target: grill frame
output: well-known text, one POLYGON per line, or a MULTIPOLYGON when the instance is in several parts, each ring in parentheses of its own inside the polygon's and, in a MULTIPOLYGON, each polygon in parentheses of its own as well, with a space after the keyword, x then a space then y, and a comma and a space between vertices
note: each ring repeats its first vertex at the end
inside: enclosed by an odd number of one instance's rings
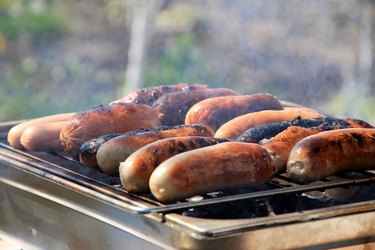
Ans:
MULTIPOLYGON (((0 181, 2 193, 2 202, 12 203, 8 195, 15 194, 32 207, 40 201, 57 210, 63 209, 72 214, 71 222, 87 218, 87 224, 97 229, 84 232, 78 226, 76 233, 85 235, 84 240, 109 231, 114 233, 105 239, 113 244, 105 245, 98 243, 87 242, 78 244, 87 244, 93 249, 103 247, 110 249, 118 247, 125 242, 134 242, 134 246, 142 246, 146 249, 214 248, 224 249, 230 246, 243 249, 264 244, 266 235, 281 235, 288 230, 299 236, 303 232, 299 240, 291 241, 282 237, 268 242, 269 246, 282 246, 286 248, 324 246, 335 247, 375 241, 375 200, 324 208, 267 217, 229 220, 200 219, 180 215, 172 212, 186 205, 164 205, 153 202, 149 198, 136 196, 127 193, 119 188, 94 180, 87 176, 50 161, 58 158, 68 166, 78 164, 50 154, 15 150, 2 142, 0 146, 0 181), (332 233, 328 232, 316 240, 305 238, 312 233, 317 233, 328 228, 332 228, 332 233), (363 227, 353 228, 349 225, 357 222, 363 227), (346 230, 333 230, 334 225, 346 230), (310 228, 307 233, 303 228, 310 228)), ((34 214, 22 215, 22 211, 15 211, 9 220, 0 222, 1 234, 7 237, 14 234, 18 240, 25 239, 33 246, 39 247, 48 246, 54 239, 45 240, 45 237, 36 237, 48 223, 34 214), (32 226, 26 224, 25 228, 31 228, 35 230, 20 230, 15 232, 16 225, 10 219, 15 220, 21 214, 26 220, 37 221, 41 228, 36 228, 35 222, 32 226)), ((298 185, 291 183, 290 192, 302 192, 311 190, 322 189, 322 185, 298 185)), ((370 178, 344 180, 342 183, 334 182, 333 186, 337 186, 367 182, 374 182, 374 175, 370 172, 370 178)), ((253 198, 260 193, 230 196, 223 199, 244 199, 253 198)), ((75 241, 67 236, 61 237, 55 235, 57 243, 75 241)), ((263 191, 259 196, 272 194, 280 190, 263 191)), ((57 223, 61 222, 57 215, 50 215, 53 219, 57 223)), ((189 202, 189 206, 207 202, 189 202)), ((6 132, 1 132, 2 141, 6 138, 6 132)), ((210 202, 218 202, 221 198, 213 198, 210 202)), ((325 182, 327 187, 333 183, 325 182)), ((72 231, 72 229, 64 228, 63 230, 72 231)))

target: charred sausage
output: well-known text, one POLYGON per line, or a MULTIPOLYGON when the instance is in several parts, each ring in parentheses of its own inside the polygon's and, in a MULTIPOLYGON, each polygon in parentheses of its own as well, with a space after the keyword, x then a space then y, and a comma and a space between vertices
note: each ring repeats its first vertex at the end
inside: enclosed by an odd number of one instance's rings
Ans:
POLYGON ((302 119, 306 119, 319 117, 323 117, 325 116, 315 112, 305 112, 304 109, 296 108, 280 110, 266 110, 247 114, 239 116, 227 122, 220 127, 215 133, 215 137, 220 138, 235 139, 248 129, 262 125, 285 121, 294 119, 298 117, 302 119))
POLYGON ((213 191, 217 191, 231 188, 246 187, 267 182, 272 177, 274 170, 271 164, 270 156, 264 148, 257 144, 233 142, 226 142, 215 145, 182 153, 172 157, 160 164, 151 175, 149 184, 152 194, 159 200, 163 202, 168 202, 180 200, 188 197, 213 191))
POLYGON ((96 155, 98 150, 100 146, 109 140, 122 135, 129 134, 136 134, 143 133, 147 131, 151 131, 159 128, 160 130, 160 127, 156 127, 154 128, 144 128, 133 130, 123 133, 117 133, 105 134, 94 138, 87 141, 82 144, 80 148, 79 159, 80 163, 81 163, 89 167, 100 169, 97 163, 96 155))
POLYGON ((260 141, 260 145, 262 145, 270 154, 272 160, 272 164, 278 172, 285 171, 288 158, 292 149, 297 142, 306 137, 321 132, 331 130, 339 129, 348 128, 347 126, 321 126, 317 127, 307 128, 296 126, 291 126, 286 129, 269 140, 260 141))
POLYGON ((224 123, 238 116, 253 112, 256 112, 262 110, 282 110, 283 107, 275 96, 268 94, 255 94, 251 95, 224 96, 209 98, 201 101, 193 105, 186 114, 185 124, 190 125, 202 123, 210 127, 215 131, 224 123))
POLYGON ((340 118, 347 122, 350 126, 358 128, 373 128, 375 127, 371 124, 365 121, 359 119, 351 118, 340 118))
POLYGON ((221 139, 216 139, 211 137, 191 136, 185 137, 177 137, 162 139, 149 144, 132 153, 125 161, 120 163, 119 171, 121 182, 124 188, 130 192, 141 193, 149 192, 149 179, 152 173, 157 167, 159 164, 177 154, 195 149, 213 145, 218 143, 228 141, 221 139))
POLYGON ((224 96, 237 95, 237 93, 232 90, 224 88, 219 88, 215 89, 206 89, 187 91, 183 91, 168 93, 164 95, 158 99, 154 102, 153 107, 160 115, 162 125, 166 125, 171 126, 177 125, 184 124, 186 114, 191 107, 196 103, 202 100, 213 97, 220 96, 224 96))
POLYGON ((148 106, 146 105, 127 103, 120 103, 107 106, 101 106, 85 111, 77 112, 74 116, 70 118, 66 125, 62 129, 60 136, 63 148, 74 158, 78 158, 80 147, 84 142, 96 137, 104 134, 125 132, 136 129, 143 128, 150 128, 160 125, 160 121, 157 112, 148 106))
POLYGON ((96 137, 83 143, 80 148, 79 161, 83 164, 89 167, 95 168, 99 168, 96 157, 97 150, 98 150, 100 146, 109 140, 121 135, 123 135, 123 133, 114 133, 110 134, 107 134, 96 137))
POLYGON ((106 142, 102 145, 99 148, 96 155, 98 165, 103 172, 113 175, 117 175, 119 172, 119 168, 120 162, 125 161, 130 154, 131 154, 140 148, 150 143, 161 139, 179 136, 212 136, 211 132, 205 127, 199 126, 198 125, 192 126, 176 126, 169 129, 163 130, 155 130, 147 131, 143 133, 129 133, 112 139, 106 142))
POLYGON ((43 124, 32 126, 25 129, 21 136, 20 141, 21 145, 26 149, 36 151, 55 152, 59 152, 63 151, 61 143, 59 139, 59 135, 63 126, 66 124, 66 121, 62 121, 60 122, 54 122, 43 124))
POLYGON ((367 170, 375 168, 375 129, 354 128, 340 130, 328 131, 307 137, 298 142, 293 148, 287 163, 287 172, 292 179, 299 182, 310 182, 322 179, 331 175, 342 172, 367 170))
POLYGON ((236 139, 237 141, 246 142, 258 143, 260 140, 273 137, 287 128, 291 126, 312 127, 320 126, 324 125, 341 126, 351 126, 355 125, 359 126, 360 124, 356 122, 349 124, 348 121, 353 119, 346 118, 345 120, 343 119, 332 117, 318 117, 320 118, 302 119, 295 119, 283 122, 270 124, 256 127, 250 129, 243 133, 236 139))
POLYGON ((208 85, 198 84, 193 84, 179 83, 181 84, 169 85, 165 85, 153 87, 143 88, 138 89, 131 91, 121 98, 117 100, 110 103, 110 104, 119 103, 117 102, 132 103, 145 104, 150 106, 159 98, 163 95, 167 93, 181 91, 187 91, 201 89, 206 89, 208 85))
POLYGON ((63 114, 58 114, 42 117, 29 120, 16 125, 9 130, 7 138, 9 144, 13 147, 17 149, 23 149, 23 147, 20 141, 20 139, 24 130, 30 127, 37 125, 61 121, 66 121, 74 115, 74 113, 65 113, 63 114))

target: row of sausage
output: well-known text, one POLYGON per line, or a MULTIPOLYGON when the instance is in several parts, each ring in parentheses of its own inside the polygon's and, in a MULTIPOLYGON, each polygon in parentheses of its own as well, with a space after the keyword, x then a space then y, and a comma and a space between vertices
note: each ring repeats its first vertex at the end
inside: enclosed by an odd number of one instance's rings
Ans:
POLYGON ((371 124, 361 120, 328 116, 310 108, 303 107, 279 100, 275 96, 268 94, 241 95, 229 89, 221 88, 209 88, 205 85, 177 84, 135 90, 108 105, 74 113, 53 115, 24 122, 12 128, 8 134, 8 141, 11 146, 20 149, 56 152, 63 151, 87 166, 92 167, 111 175, 119 175, 124 188, 130 192, 143 193, 151 192, 159 201, 168 202, 183 199, 194 195, 231 188, 244 187, 264 183, 270 180, 274 174, 287 171, 291 178, 299 182, 315 181, 342 171, 354 171, 375 168, 375 130, 371 124))

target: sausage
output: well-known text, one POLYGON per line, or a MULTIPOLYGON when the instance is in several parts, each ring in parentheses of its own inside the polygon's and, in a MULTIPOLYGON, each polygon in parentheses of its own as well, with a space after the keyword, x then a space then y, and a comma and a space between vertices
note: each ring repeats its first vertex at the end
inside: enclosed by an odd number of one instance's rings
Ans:
POLYGON ((20 141, 21 136, 25 129, 32 126, 48 123, 60 121, 65 121, 67 120, 75 114, 73 113, 64 113, 62 114, 57 114, 33 119, 26 121, 16 125, 9 130, 7 138, 9 144, 13 147, 17 149, 24 149, 20 141))
POLYGON ((133 130, 123 133, 116 133, 106 134, 96 137, 85 142, 81 145, 79 155, 79 160, 82 164, 93 168, 100 169, 97 163, 96 155, 98 150, 100 146, 109 140, 122 135, 127 134, 135 134, 142 133, 144 132, 153 130, 160 127, 157 127, 153 128, 144 128, 133 130))
POLYGON ((163 95, 167 93, 179 91, 185 91, 201 89, 206 89, 208 85, 198 84, 193 84, 179 83, 181 84, 169 85, 165 85, 153 87, 143 88, 138 89, 131 91, 121 98, 110 103, 111 104, 117 103, 119 102, 130 103, 145 104, 150 106, 159 98, 163 95))
POLYGON ((121 135, 123 135, 123 133, 114 133, 110 134, 105 134, 87 141, 82 144, 80 148, 79 159, 80 163, 89 167, 100 169, 97 163, 96 154, 99 147, 107 141, 121 135))
POLYGON ((287 172, 290 177, 297 182, 310 182, 322 179, 329 176, 342 172, 353 171, 359 171, 371 169, 375 169, 375 129, 359 128, 344 129, 322 132, 305 138, 298 142, 293 148, 287 163, 287 172))
POLYGON ((306 137, 324 131, 339 129, 348 128, 348 126, 331 126, 321 126, 317 127, 307 128, 296 126, 291 126, 286 129, 271 139, 264 141, 260 141, 260 145, 262 145, 270 154, 272 161, 272 163, 275 168, 279 172, 285 171, 288 158, 292 149, 297 142, 306 137))
POLYGON ((279 122, 290 120, 300 117, 302 119, 306 119, 320 117, 324 117, 324 115, 314 112, 305 112, 304 109, 296 108, 290 108, 292 109, 278 110, 266 110, 247 114, 239 116, 223 124, 216 132, 214 137, 220 138, 235 139, 241 134, 247 130, 251 128, 263 125, 279 122))
POLYGON ((215 89, 204 89, 187 91, 183 91, 168 93, 164 95, 155 101, 152 107, 159 113, 162 125, 166 125, 171 126, 177 125, 184 124, 186 114, 191 107, 196 103, 205 99, 218 96, 223 96, 238 95, 235 91, 225 88, 217 88, 215 89))
POLYGON ((190 151, 179 154, 168 159, 160 164, 151 175, 149 184, 151 192, 159 201, 166 202, 176 201, 199 194, 233 188, 246 187, 265 183, 273 176, 274 170, 272 166, 270 156, 264 148, 257 144, 234 142, 226 142, 190 151))
POLYGON ((359 119, 351 118, 340 118, 347 122, 350 126, 360 128, 374 128, 374 126, 373 125, 368 123, 365 121, 359 119))
POLYGON ((149 192, 149 179, 152 173, 157 167, 159 164, 177 154, 195 149, 213 145, 218 143, 228 141, 224 139, 216 139, 211 137, 191 136, 185 137, 177 137, 162 139, 149 144, 139 149, 130 155, 125 161, 120 163, 119 172, 121 182, 124 188, 130 192, 141 193, 149 192))
POLYGON ((63 151, 59 137, 62 128, 66 123, 66 121, 62 121, 58 122, 54 122, 42 124, 37 125, 29 127, 25 129, 21 136, 20 141, 21 145, 26 149, 36 151, 55 152, 59 152, 63 151))
POLYGON ((250 129, 241 134, 235 141, 258 143, 261 139, 269 138, 273 137, 287 128, 291 126, 310 127, 314 127, 323 125, 342 126, 350 126, 349 123, 341 119, 333 117, 321 117, 317 118, 305 119, 300 119, 300 118, 287 121, 283 122, 269 124, 256 127, 250 129))
POLYGON ((122 135, 138 134, 146 132, 166 131, 158 134, 164 134, 165 136, 170 135, 169 137, 177 136, 180 134, 199 134, 208 136, 212 136, 214 134, 206 128, 202 126, 196 125, 198 126, 190 126, 180 125, 178 126, 158 126, 153 128, 143 129, 145 128, 129 131, 130 132, 120 133, 106 134, 92 139, 85 142, 81 145, 80 150, 79 159, 81 163, 87 166, 95 168, 99 168, 96 156, 97 152, 101 145, 102 145, 109 140, 122 135))
POLYGON ((131 133, 120 136, 112 139, 106 142, 100 146, 96 154, 97 162, 101 170, 106 173, 112 175, 118 175, 120 162, 125 161, 129 156, 131 154, 140 148, 150 143, 161 139, 180 136, 212 136, 211 132, 205 127, 199 126, 198 125, 192 126, 188 126, 182 125, 163 130, 153 130, 135 134, 131 133))
POLYGON ((262 110, 283 110, 282 106, 276 97, 271 94, 259 94, 236 96, 224 96, 209 98, 201 101, 193 105, 186 114, 185 124, 190 125, 201 123, 205 124, 210 127, 215 131, 224 123, 238 116, 253 112, 256 112, 262 110))
POLYGON ((119 103, 108 106, 100 106, 89 110, 78 112, 68 120, 66 125, 61 129, 60 138, 64 150, 70 154, 74 158, 78 158, 80 147, 84 142, 96 137, 104 134, 125 132, 136 129, 143 128, 150 128, 160 125, 160 120, 156 111, 146 105, 127 103, 119 103))

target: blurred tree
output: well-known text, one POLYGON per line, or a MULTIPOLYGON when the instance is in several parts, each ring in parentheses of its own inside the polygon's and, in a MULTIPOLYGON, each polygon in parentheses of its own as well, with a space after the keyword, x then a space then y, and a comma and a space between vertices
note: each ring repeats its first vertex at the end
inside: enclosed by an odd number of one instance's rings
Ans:
POLYGON ((121 92, 124 93, 128 92, 129 90, 136 89, 142 87, 142 77, 144 61, 146 57, 145 55, 146 51, 147 41, 152 30, 152 25, 155 15, 159 10, 164 0, 144 0, 138 1, 134 1, 130 1, 128 2, 131 12, 132 20, 131 24, 130 37, 130 42, 128 50, 128 62, 126 70, 125 81, 122 88, 121 92))

